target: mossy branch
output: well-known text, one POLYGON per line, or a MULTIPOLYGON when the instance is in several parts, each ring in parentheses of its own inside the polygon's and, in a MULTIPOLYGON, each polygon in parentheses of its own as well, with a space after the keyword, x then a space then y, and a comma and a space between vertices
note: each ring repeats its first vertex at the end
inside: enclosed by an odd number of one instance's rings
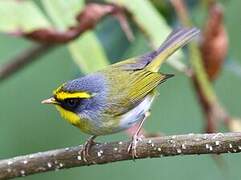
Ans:
MULTIPOLYGON (((62 169, 100 164, 105 164, 113 162, 128 160, 132 160, 132 156, 127 152, 127 148, 130 142, 114 142, 110 143, 103 143, 101 144, 97 143, 93 145, 90 151, 90 155, 88 158, 88 163, 81 159, 80 152, 84 146, 79 146, 42 152, 17 157, 0 161, 0 179, 7 179, 16 177, 27 176, 32 174, 41 173, 49 171, 54 171, 62 169)), ((204 134, 195 134, 177 135, 160 137, 143 139, 138 142, 137 151, 138 159, 151 158, 158 158, 166 156, 191 155, 210 154, 235 153, 241 152, 241 132, 237 133, 226 133, 204 134)))

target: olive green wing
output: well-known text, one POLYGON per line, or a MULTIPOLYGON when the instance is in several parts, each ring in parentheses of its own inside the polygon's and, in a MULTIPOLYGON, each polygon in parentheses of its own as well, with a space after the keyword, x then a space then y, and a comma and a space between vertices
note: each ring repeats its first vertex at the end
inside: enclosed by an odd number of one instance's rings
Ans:
POLYGON ((123 114, 127 112, 133 108, 138 104, 161 83, 165 81, 165 80, 174 75, 167 75, 159 73, 144 70, 132 71, 122 71, 116 72, 114 69, 113 72, 109 74, 111 78, 109 78, 109 85, 110 89, 108 95, 108 103, 106 111, 106 113, 110 114, 114 116, 118 116, 123 114))

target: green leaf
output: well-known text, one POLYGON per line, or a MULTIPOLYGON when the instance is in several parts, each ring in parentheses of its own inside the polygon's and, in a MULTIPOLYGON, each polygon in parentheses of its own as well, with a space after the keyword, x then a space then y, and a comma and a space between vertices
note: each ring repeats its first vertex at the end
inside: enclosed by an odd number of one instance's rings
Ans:
POLYGON ((26 32, 30 32, 39 28, 43 28, 50 27, 51 25, 48 21, 47 19, 35 3, 30 1, 23 1, 19 2, 11 0, 7 0, 9 1, 0 1, 0 31, 8 33, 15 32, 20 30, 26 32))
POLYGON ((54 25, 60 29, 66 29, 71 26, 75 25, 77 23, 76 19, 76 15, 81 11, 82 7, 84 7, 84 1, 82 0, 67 0, 69 1, 63 0, 42 0, 42 2, 47 13, 53 21, 54 25))
POLYGON ((69 44, 69 49, 74 59, 78 65, 79 65, 83 72, 87 72, 85 73, 96 71, 102 68, 109 64, 108 63, 105 55, 104 50, 101 45, 96 39, 96 38, 92 32, 87 32, 77 40, 74 41, 69 44), (88 44, 84 43, 87 42, 88 44))
MULTIPOLYGON (((118 3, 126 8, 133 13, 135 19, 141 27, 147 34, 150 39, 151 43, 156 47, 154 48, 158 48, 165 39, 170 32, 171 30, 164 19, 155 8, 150 1, 146 0, 132 0, 130 4, 130 0, 107 0, 110 2, 114 3, 118 3)), ((178 70, 183 71, 187 68, 186 67, 181 61, 178 61, 182 58, 182 54, 181 51, 177 51, 173 56, 171 56, 167 62, 178 70)))
MULTIPOLYGON (((68 46, 70 52, 74 60, 81 68, 82 72, 87 73, 95 71, 100 69, 108 65, 108 61, 104 51, 94 32, 92 31, 88 31, 72 42, 69 43, 68 46)), ((76 17, 81 10, 83 9, 84 5, 84 0, 67 0, 69 1, 63 0, 42 0, 44 7, 56 26, 61 29, 65 29, 76 24, 76 17)))

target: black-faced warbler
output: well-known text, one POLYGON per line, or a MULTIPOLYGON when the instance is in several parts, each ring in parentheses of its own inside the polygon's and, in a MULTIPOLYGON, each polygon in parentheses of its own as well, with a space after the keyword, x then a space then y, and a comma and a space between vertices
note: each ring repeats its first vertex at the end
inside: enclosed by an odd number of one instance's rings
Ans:
POLYGON ((128 151, 133 155, 131 156, 136 157, 136 145, 138 141, 138 134, 149 112, 150 107, 156 95, 156 87, 174 75, 160 73, 158 71, 163 61, 165 60, 178 49, 186 44, 195 36, 199 33, 199 30, 195 28, 180 28, 173 31, 164 42, 157 50, 138 57, 129 59, 109 66, 104 69, 67 82, 62 85, 53 92, 53 96, 51 98, 41 101, 45 104, 54 104, 62 116, 64 118, 73 125, 77 127, 83 132, 92 135, 86 142, 82 152, 83 157, 85 160, 92 142, 96 136, 105 135, 115 133, 129 128, 136 124, 139 124, 137 131, 133 136, 128 151))

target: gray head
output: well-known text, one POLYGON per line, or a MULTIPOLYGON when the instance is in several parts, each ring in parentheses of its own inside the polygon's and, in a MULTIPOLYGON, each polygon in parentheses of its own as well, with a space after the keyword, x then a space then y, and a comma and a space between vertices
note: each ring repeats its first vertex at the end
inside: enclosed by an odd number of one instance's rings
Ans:
POLYGON ((48 103, 55 104, 62 107, 64 109, 72 112, 79 115, 79 114, 83 113, 98 112, 98 110, 102 109, 105 103, 105 97, 106 93, 105 80, 102 74, 96 73, 95 73, 69 81, 65 83, 58 88, 53 92, 53 97, 47 100, 43 101, 43 103, 48 103))

